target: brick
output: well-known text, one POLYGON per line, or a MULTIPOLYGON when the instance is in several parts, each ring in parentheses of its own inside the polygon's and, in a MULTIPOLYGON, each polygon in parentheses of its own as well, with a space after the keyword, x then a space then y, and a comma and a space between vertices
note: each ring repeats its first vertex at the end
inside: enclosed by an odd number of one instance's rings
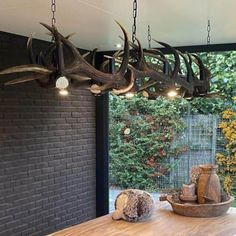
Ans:
POLYGON ((42 173, 42 169, 30 169, 32 170, 28 170, 27 173, 29 176, 37 176, 41 174, 42 173))
POLYGON ((28 229, 21 231, 21 235, 24 236, 33 235, 31 234, 35 233, 36 229, 34 228, 28 228, 28 229))
POLYGON ((14 214, 14 219, 20 219, 29 215, 29 214, 28 210, 24 210, 26 211, 21 211, 14 214))
POLYGON ((13 216, 4 216, 6 217, 2 217, 0 220, 0 225, 3 224, 5 224, 9 222, 14 220, 13 216))
MULTIPOLYGON (((24 232, 22 231, 27 230, 28 226, 27 224, 21 224, 17 226, 14 226, 13 234, 14 232, 17 236, 19 233, 20 232, 24 232)), ((22 235, 26 235, 24 234, 22 233, 22 235)))
POLYGON ((6 228, 6 230, 0 232, 0 236, 6 236, 13 235, 13 229, 10 229, 6 228))

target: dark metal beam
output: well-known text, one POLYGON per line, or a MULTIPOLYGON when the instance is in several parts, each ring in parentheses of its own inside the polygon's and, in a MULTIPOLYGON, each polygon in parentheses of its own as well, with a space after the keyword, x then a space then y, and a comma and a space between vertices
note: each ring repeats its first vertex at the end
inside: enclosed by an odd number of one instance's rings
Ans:
MULTIPOLYGON (((102 216, 109 213, 109 147, 108 142, 109 144, 109 120, 108 122, 109 114, 109 94, 107 93, 96 97, 96 217, 102 216)), ((110 58, 109 69, 111 73, 114 73, 114 58, 110 58)), ((101 63, 103 58, 103 54, 99 54, 96 58, 98 68, 101 63)))
MULTIPOLYGON (((225 44, 217 44, 203 45, 185 46, 173 47, 176 49, 182 52, 186 52, 186 51, 190 53, 203 52, 209 52, 226 51, 232 51, 236 50, 236 43, 229 43, 225 44)), ((162 51, 162 52, 167 54, 171 52, 167 50, 169 49, 163 48, 156 48, 158 49, 162 51)), ((111 55, 115 53, 115 51, 107 51, 105 52, 100 52, 100 53, 108 55, 111 55)))
POLYGON ((107 92, 106 94, 96 97, 96 216, 98 217, 107 214, 109 211, 109 205, 108 207, 109 199, 108 175, 108 122, 109 106, 108 108, 109 100, 109 96, 107 92))
MULTIPOLYGON (((236 50, 236 43, 233 43, 229 44, 216 44, 202 45, 188 46, 174 47, 177 49, 182 52, 196 53, 199 52, 209 52, 226 51, 231 51, 236 50)), ((169 53, 169 51, 164 48, 159 48, 161 49, 163 53, 169 53)))

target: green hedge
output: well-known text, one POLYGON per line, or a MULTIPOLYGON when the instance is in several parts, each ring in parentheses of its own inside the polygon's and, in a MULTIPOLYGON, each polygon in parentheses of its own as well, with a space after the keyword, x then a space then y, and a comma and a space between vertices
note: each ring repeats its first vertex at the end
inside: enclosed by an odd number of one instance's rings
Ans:
POLYGON ((162 98, 152 101, 137 96, 131 99, 126 99, 111 95, 110 100, 110 175, 110 184, 124 188, 130 187, 149 190, 153 190, 157 188, 155 180, 161 176, 165 176, 172 167, 167 161, 167 157, 172 156, 176 156, 182 152, 186 151, 186 147, 180 143, 172 144, 175 137, 181 133, 184 127, 181 115, 183 112, 183 104, 179 101, 175 101, 162 98))

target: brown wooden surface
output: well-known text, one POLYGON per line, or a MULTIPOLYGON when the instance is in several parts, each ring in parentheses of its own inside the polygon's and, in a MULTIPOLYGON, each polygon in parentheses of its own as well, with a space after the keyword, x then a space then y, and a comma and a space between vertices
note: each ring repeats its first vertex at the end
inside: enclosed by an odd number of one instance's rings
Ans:
POLYGON ((74 226, 68 228, 50 235, 51 236, 121 236, 236 236, 236 208, 230 208, 227 214, 223 216, 211 218, 196 218, 181 216, 172 212, 170 205, 166 202, 158 202, 155 212, 152 218, 145 222, 133 223, 126 222, 122 220, 116 221, 112 220, 111 215, 108 215, 74 226))

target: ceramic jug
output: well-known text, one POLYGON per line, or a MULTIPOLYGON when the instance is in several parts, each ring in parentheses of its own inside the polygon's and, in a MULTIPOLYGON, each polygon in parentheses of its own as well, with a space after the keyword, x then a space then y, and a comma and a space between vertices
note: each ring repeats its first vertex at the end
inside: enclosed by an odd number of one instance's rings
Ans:
POLYGON ((217 203, 221 202, 221 188, 219 178, 217 174, 216 175, 216 171, 218 167, 217 165, 209 164, 204 164, 206 165, 201 165, 199 166, 201 170, 200 176, 198 182, 197 195, 199 204, 213 203, 217 203))
POLYGON ((189 202, 193 202, 197 200, 196 191, 196 187, 194 183, 188 185, 184 184, 182 186, 182 195, 181 193, 180 198, 182 201, 189 202))

